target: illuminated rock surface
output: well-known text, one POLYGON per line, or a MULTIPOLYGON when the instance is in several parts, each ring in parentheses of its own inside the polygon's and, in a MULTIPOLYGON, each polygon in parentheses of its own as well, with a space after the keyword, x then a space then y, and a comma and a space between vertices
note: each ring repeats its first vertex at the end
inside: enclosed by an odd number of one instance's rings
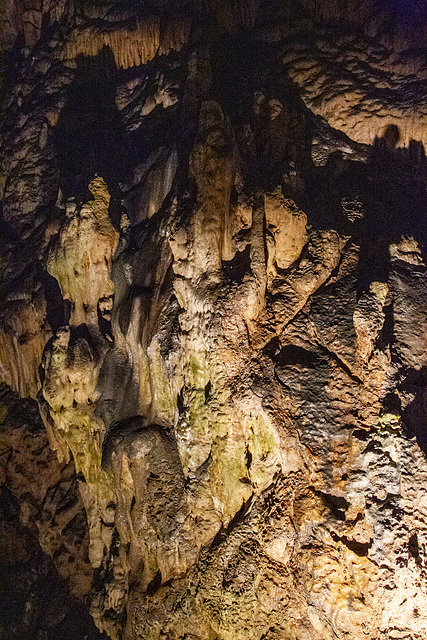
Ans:
POLYGON ((424 640, 427 623, 427 349, 424 192, 426 170, 421 3, 322 0, 211 2, 8 0, 5 7, 6 86, 3 293, 0 333, 4 409, 3 454, 4 565, 11 577, 4 606, 7 638, 76 639, 109 637, 120 640, 424 640))

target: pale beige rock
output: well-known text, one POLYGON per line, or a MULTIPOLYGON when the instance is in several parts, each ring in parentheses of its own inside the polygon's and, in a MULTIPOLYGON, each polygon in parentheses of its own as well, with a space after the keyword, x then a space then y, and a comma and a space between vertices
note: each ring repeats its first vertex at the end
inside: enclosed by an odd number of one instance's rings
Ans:
POLYGON ((222 260, 228 260, 232 258, 230 223, 230 198, 234 177, 231 142, 229 136, 228 125, 219 105, 213 101, 202 103, 199 119, 199 139, 194 148, 191 160, 191 171, 197 183, 199 204, 193 224, 194 244, 194 264, 197 275, 207 272, 216 271, 220 268, 222 260))
POLYGON ((384 323, 385 317, 383 309, 388 290, 387 283, 373 282, 370 286, 370 291, 362 295, 353 314, 353 321, 356 333, 356 348, 359 356, 363 362, 367 362, 372 354, 375 342, 384 323))
POLYGON ((60 232, 58 240, 50 254, 48 265, 49 273, 57 279, 64 297, 72 303, 70 323, 77 325, 85 322, 89 325, 97 325, 98 301, 111 297, 114 293, 114 286, 110 278, 111 261, 118 244, 119 235, 110 222, 108 211, 110 199, 105 182, 100 178, 95 178, 89 186, 94 196, 94 200, 79 207, 69 207, 66 225, 60 232))
POLYGON ((297 208, 295 204, 290 200, 286 200, 279 194, 268 194, 265 200, 265 212, 267 229, 273 237, 273 241, 269 247, 268 267, 267 267, 269 274, 274 274, 275 265, 280 269, 287 269, 300 256, 301 252, 307 241, 307 234, 306 229, 307 219, 305 214, 297 208))
POLYGON ((2 326, 0 333, 0 370, 3 381, 13 389, 19 392, 23 397, 30 396, 35 398, 40 387, 39 366, 42 357, 44 346, 52 334, 46 320, 46 302, 41 291, 36 291, 28 299, 27 295, 9 302, 5 307, 2 326))

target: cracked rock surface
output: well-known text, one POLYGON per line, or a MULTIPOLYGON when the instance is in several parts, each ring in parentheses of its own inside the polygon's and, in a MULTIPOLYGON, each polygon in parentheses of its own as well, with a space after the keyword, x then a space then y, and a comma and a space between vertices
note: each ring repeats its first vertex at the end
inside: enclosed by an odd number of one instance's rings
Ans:
POLYGON ((319 0, 210 2, 8 0, 5 5, 5 106, 2 286, 0 349, 4 412, 2 498, 5 566, 10 575, 5 603, 6 637, 23 640, 32 630, 37 638, 137 640, 424 640, 427 623, 427 297, 425 251, 425 63, 421 48, 422 5, 374 0, 339 2, 319 0))

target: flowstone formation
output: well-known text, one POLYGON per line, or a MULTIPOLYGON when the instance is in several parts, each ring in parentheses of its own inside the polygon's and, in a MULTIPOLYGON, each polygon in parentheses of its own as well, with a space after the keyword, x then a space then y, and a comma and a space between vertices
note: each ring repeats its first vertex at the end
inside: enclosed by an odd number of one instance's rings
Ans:
POLYGON ((3 292, 0 339, 5 411, 3 495, 7 564, 19 584, 30 570, 34 578, 16 586, 15 611, 6 611, 6 632, 12 640, 27 638, 30 630, 45 639, 111 638, 115 640, 423 640, 427 626, 427 447, 425 207, 425 143, 421 4, 372 0, 345 3, 302 0, 183 2, 93 0, 8 0, 5 10, 6 94, 3 292), (68 603, 40 612, 49 596, 68 603))

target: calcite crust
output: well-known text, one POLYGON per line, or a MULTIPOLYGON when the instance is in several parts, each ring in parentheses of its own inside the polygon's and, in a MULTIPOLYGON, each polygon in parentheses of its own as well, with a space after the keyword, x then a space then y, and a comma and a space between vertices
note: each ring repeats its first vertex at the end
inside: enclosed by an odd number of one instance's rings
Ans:
POLYGON ((107 638, 118 640, 424 640, 427 623, 427 297, 425 251, 425 109, 420 25, 422 10, 416 1, 404 10, 384 0, 265 2, 258 0, 133 3, 129 0, 6 0, 5 11, 4 258, 0 264, 5 297, 0 314, 0 351, 4 416, 2 490, 9 567, 21 577, 13 609, 8 599, 6 631, 12 640, 34 637, 107 638), (70 594, 60 605, 41 613, 45 589, 70 594))

